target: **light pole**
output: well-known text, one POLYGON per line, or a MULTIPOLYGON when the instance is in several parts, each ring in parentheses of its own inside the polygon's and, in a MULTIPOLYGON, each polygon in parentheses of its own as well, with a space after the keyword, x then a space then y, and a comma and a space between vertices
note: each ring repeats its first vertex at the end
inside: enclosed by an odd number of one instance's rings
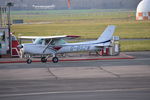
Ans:
POLYGON ((14 3, 11 2, 7 3, 8 9, 8 16, 7 14, 8 18, 8 28, 9 40, 9 54, 11 55, 12 42, 11 33, 11 24, 10 11, 10 7, 14 5, 12 4, 14 3))

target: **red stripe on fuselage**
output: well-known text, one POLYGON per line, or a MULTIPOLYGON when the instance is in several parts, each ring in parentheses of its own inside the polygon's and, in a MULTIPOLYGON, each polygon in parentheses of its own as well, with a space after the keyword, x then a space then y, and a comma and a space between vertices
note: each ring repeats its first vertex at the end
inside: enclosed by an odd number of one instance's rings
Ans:
POLYGON ((58 46, 54 46, 56 47, 53 47, 53 49, 58 51, 59 50, 63 47, 58 46))

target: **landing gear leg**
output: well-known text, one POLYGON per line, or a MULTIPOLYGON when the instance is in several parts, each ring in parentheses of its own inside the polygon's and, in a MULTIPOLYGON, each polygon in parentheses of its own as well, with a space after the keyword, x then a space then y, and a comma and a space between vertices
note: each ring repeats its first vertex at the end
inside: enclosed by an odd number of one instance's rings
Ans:
POLYGON ((58 57, 53 57, 52 60, 53 63, 58 63, 59 60, 58 57))

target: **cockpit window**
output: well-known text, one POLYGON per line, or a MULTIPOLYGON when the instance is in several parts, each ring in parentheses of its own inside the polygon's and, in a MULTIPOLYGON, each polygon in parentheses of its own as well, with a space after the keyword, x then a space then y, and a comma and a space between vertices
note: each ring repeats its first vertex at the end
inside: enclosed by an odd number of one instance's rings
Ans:
POLYGON ((47 44, 52 40, 50 39, 45 39, 45 45, 49 45, 47 44))
POLYGON ((50 45, 55 45, 55 41, 57 40, 49 39, 45 39, 45 45, 48 45, 50 42, 50 45))
POLYGON ((45 39, 37 38, 34 42, 34 44, 43 44, 44 40, 45 39))
POLYGON ((65 44, 66 42, 62 39, 61 39, 57 41, 57 45, 65 44))
POLYGON ((53 45, 55 45, 55 41, 53 39, 50 44, 53 45))
POLYGON ((39 44, 48 45, 50 42, 50 45, 59 45, 67 43, 62 39, 47 39, 37 38, 34 42, 34 44, 39 44))

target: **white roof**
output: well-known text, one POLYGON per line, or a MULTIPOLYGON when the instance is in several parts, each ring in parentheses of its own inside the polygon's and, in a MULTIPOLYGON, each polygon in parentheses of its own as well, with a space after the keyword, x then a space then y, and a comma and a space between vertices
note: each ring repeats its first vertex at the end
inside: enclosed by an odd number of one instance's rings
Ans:
POLYGON ((137 12, 150 12, 150 0, 142 0, 137 7, 137 12))

